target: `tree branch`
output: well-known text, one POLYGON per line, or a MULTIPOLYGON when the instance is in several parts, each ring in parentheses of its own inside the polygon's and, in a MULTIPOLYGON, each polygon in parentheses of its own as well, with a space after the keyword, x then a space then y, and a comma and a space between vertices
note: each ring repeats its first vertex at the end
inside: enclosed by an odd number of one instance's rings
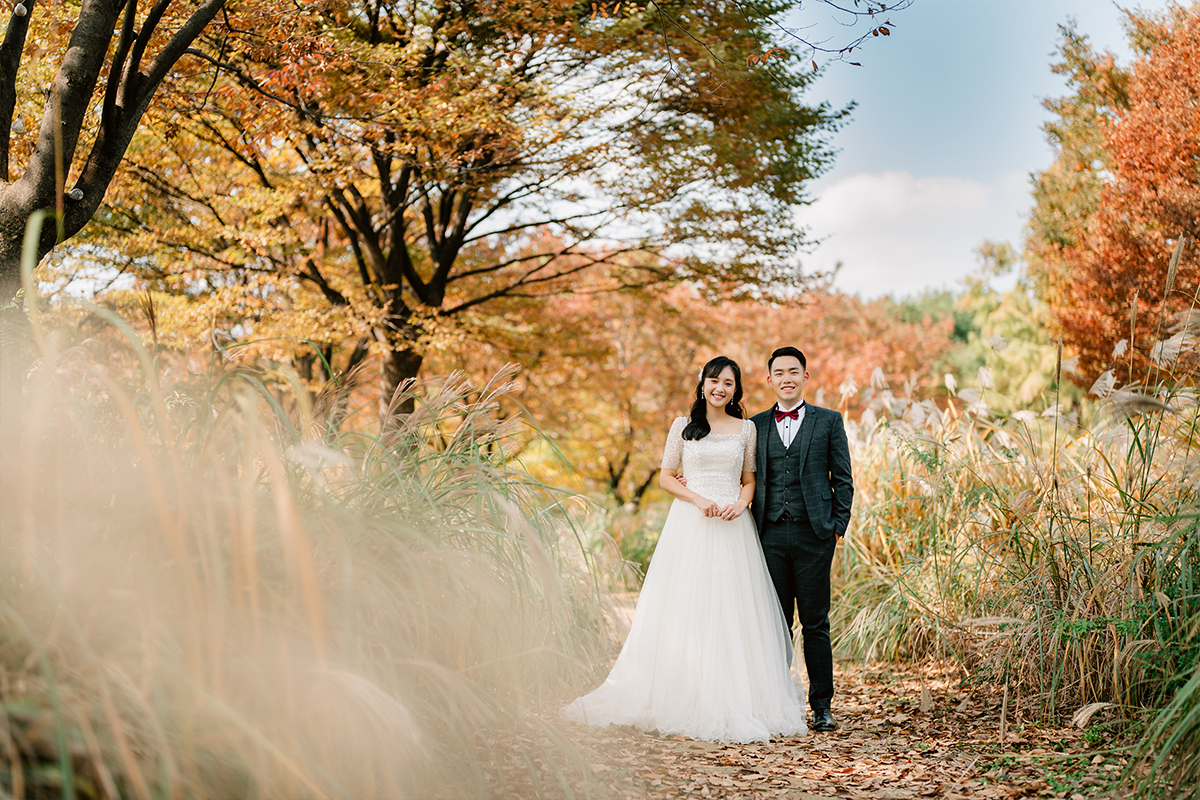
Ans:
POLYGON ((637 248, 628 248, 610 253, 600 258, 589 258, 582 254, 588 261, 575 267, 557 271, 552 274, 534 278, 533 275, 546 268, 546 264, 527 271, 506 285, 487 293, 470 299, 450 308, 439 309, 438 316, 449 317, 475 306, 503 297, 528 297, 532 295, 520 295, 515 292, 520 288, 562 279, 586 270, 602 263, 612 263, 611 258, 622 253, 636 251, 637 248))
POLYGON ((305 265, 306 269, 298 271, 299 276, 315 284, 334 307, 348 306, 349 302, 343 294, 332 287, 321 273, 315 262, 312 258, 307 258, 305 265))
POLYGON ((11 14, 3 42, 0 46, 0 180, 9 181, 9 165, 11 141, 11 125, 16 102, 16 83, 25 41, 36 0, 30 0, 25 6, 29 12, 24 16, 11 14))
MULTIPOLYGON (((224 6, 226 0, 206 0, 202 4, 168 42, 153 60, 146 72, 143 84, 144 90, 138 98, 138 107, 144 110, 145 105, 169 71, 190 49, 191 45, 224 6)), ((161 0, 165 3, 171 0, 161 0)))
POLYGON ((135 38, 136 9, 137 5, 136 0, 126 0, 125 12, 120 36, 110 69, 107 81, 101 117, 101 125, 109 130, 110 135, 116 135, 116 127, 119 122, 118 93, 121 86, 126 58, 135 38))
MULTIPOLYGON (((72 236, 84 227, 99 207, 155 92, 168 72, 187 51, 189 47, 222 8, 226 0, 203 0, 199 7, 170 39, 154 59, 147 73, 133 73, 134 68, 141 61, 145 45, 135 45, 124 66, 124 73, 130 77, 119 88, 114 112, 115 122, 107 126, 101 126, 77 185, 85 193, 82 199, 67 206, 63 227, 66 236, 72 236), (131 89, 132 82, 138 85, 131 89)), ((71 110, 77 116, 70 128, 77 137, 96 83, 93 77, 84 96, 75 98, 80 108, 71 110)), ((99 58, 103 59, 112 36, 115 11, 105 21, 106 31, 95 34, 97 40, 103 35, 103 47, 98 40, 90 45, 99 49, 99 58)), ((157 25, 171 0, 160 0, 153 10, 139 38, 149 39, 148 27, 157 25)), ((107 5, 101 0, 84 0, 84 10, 94 4, 107 5)), ((64 165, 70 165, 71 159, 64 148, 64 165)), ((72 47, 64 59, 64 70, 71 55, 72 47)), ((83 27, 83 12, 76 33, 83 27)), ((64 115, 64 132, 69 128, 64 115)))
POLYGON ((55 206, 57 152, 61 152, 62 170, 68 171, 72 163, 82 127, 113 33, 118 11, 116 4, 102 0, 84 0, 79 16, 58 71, 52 81, 45 105, 39 133, 28 167, 19 182, 29 194, 30 210, 55 206))
POLYGON ((327 195, 325 199, 326 204, 349 241, 351 246, 364 288, 373 293, 378 300, 382 301, 382 297, 379 293, 382 279, 377 282, 372 280, 367 261, 362 251, 357 232, 342 212, 332 196, 327 195))

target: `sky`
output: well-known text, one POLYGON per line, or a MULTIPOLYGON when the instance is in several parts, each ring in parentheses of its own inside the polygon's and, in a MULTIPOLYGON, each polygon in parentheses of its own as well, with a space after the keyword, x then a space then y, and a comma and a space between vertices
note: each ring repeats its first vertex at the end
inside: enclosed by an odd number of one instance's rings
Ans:
MULTIPOLYGON (((850 123, 832 138, 838 154, 834 167, 809 187, 814 202, 797 214, 818 244, 801 259, 804 272, 832 270, 840 261, 833 287, 862 297, 909 296, 928 289, 956 289, 979 265, 974 250, 986 240, 1006 241, 1019 248, 1031 201, 1030 175, 1048 167, 1054 156, 1041 128, 1048 117, 1041 99, 1066 95, 1066 83, 1051 71, 1060 39, 1059 26, 1072 18, 1098 50, 1112 50, 1124 64, 1130 60, 1118 6, 1106 0, 916 0, 910 8, 885 15, 895 24, 892 36, 872 38, 854 57, 863 67, 829 62, 805 95, 806 102, 828 101, 836 107, 857 101, 850 123)), ((1160 0, 1130 0, 1121 6, 1158 11, 1168 4, 1160 0)), ((806 18, 803 10, 801 22, 838 30, 828 18, 806 18)))

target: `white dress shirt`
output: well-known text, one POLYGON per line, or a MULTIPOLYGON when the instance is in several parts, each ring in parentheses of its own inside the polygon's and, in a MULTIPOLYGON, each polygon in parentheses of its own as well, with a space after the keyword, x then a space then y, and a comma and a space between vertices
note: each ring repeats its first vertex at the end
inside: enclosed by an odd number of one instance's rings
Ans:
POLYGON ((788 417, 776 421, 776 427, 785 448, 789 448, 804 419, 806 408, 805 402, 802 399, 797 405, 790 408, 783 408, 777 403, 776 407, 785 412, 789 412, 794 408, 799 408, 798 418, 794 420, 788 417))

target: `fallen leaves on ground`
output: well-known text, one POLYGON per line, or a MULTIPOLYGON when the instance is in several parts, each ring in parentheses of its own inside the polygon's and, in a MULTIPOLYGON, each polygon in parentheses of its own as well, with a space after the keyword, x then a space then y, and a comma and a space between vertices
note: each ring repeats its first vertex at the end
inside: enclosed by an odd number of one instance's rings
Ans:
POLYGON ((842 664, 837 667, 836 732, 787 738, 764 744, 724 744, 658 736, 630 728, 593 728, 570 724, 567 731, 589 756, 591 772, 612 797, 653 799, 687 797, 731 798, 818 797, 878 798, 882 800, 1051 797, 1090 798, 1110 789, 1126 761, 1089 743, 1079 729, 1008 719, 1005 744, 999 743, 1001 699, 993 687, 960 688, 962 675, 951 667, 927 668, 842 664))

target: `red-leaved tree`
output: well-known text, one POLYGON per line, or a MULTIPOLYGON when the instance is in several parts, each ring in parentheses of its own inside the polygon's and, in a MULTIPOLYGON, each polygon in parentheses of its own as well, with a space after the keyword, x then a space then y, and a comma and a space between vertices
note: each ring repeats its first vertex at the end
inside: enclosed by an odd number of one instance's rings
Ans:
POLYGON ((1160 17, 1129 14, 1131 41, 1139 55, 1127 71, 1116 68, 1110 55, 1094 53, 1069 31, 1066 49, 1076 95, 1051 106, 1060 118, 1049 130, 1060 151, 1058 162, 1040 177, 1030 243, 1030 265, 1037 274, 1065 344, 1080 353, 1080 381, 1089 382, 1104 370, 1117 365, 1120 378, 1131 365, 1134 376, 1155 364, 1157 342, 1165 335, 1164 318, 1192 303, 1200 286, 1200 250, 1195 243, 1200 221, 1200 9, 1176 9, 1160 17), (1181 237, 1187 237, 1176 274, 1168 275, 1171 256, 1181 237), (1070 133, 1080 120, 1094 122, 1098 136, 1070 133), (1114 357, 1114 347, 1124 338, 1131 346, 1124 356, 1114 357))

